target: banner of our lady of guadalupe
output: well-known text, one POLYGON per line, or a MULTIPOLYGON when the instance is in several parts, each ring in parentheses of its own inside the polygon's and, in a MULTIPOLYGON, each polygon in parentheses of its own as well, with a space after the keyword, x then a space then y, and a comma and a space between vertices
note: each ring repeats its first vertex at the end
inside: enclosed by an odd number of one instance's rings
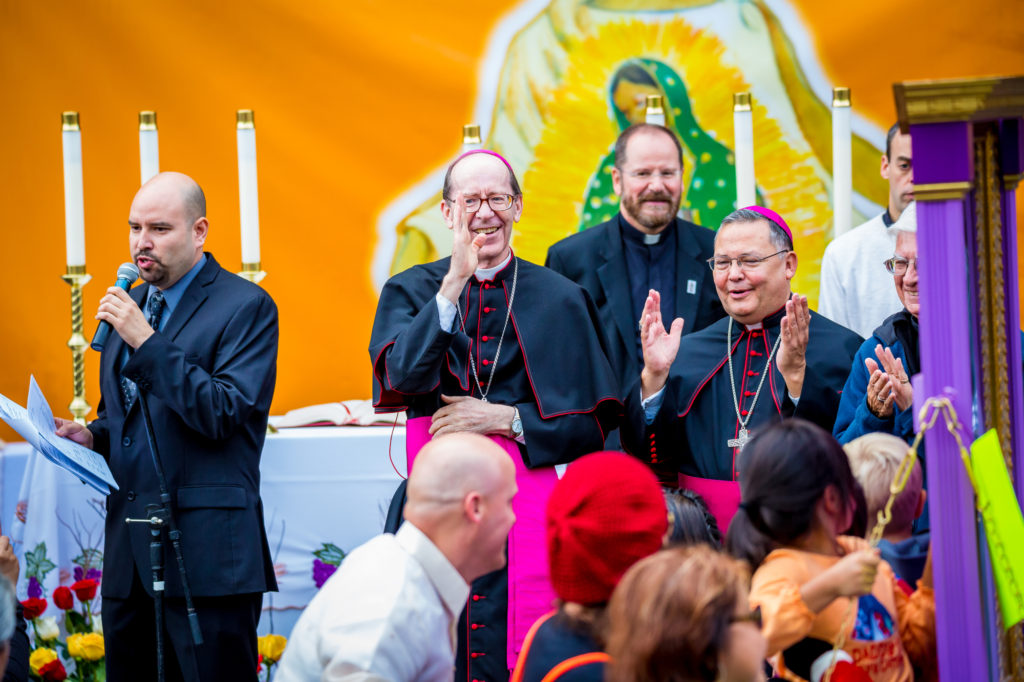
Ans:
MULTIPOLYGON (((827 100, 832 85, 824 80, 805 32, 791 8, 780 0, 554 0, 524 4, 496 33, 509 36, 506 50, 491 49, 489 69, 484 67, 476 116, 485 133, 484 145, 504 153, 519 174, 525 192, 525 212, 512 240, 518 256, 542 263, 550 243, 611 218, 619 208, 611 180, 614 140, 630 124, 643 121, 647 94, 664 96, 666 125, 676 132, 684 150, 682 216, 714 230, 735 206, 732 94, 745 91, 752 94, 758 200, 788 218, 801 263, 793 288, 816 300, 819 262, 831 233, 831 117, 827 100)), ((409 192, 389 207, 378 226, 381 238, 374 265, 375 280, 450 252, 451 238, 438 210, 440 181, 421 183, 422 190, 409 192)), ((885 187, 876 174, 885 132, 863 124, 854 130, 871 137, 871 144, 855 133, 853 143, 855 225, 885 204, 885 187)))

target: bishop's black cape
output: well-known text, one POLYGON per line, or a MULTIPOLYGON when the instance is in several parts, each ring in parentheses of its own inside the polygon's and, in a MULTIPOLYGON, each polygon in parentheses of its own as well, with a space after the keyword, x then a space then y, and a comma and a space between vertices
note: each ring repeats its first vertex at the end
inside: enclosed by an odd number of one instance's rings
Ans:
POLYGON ((373 397, 377 413, 407 409, 410 417, 429 416, 443 405, 440 394, 480 397, 469 361, 471 353, 485 391, 493 368, 495 384, 486 397, 490 402, 518 406, 527 445, 521 448, 525 464, 532 467, 568 462, 584 454, 601 449, 606 433, 617 425, 621 410, 614 376, 603 347, 596 310, 585 290, 558 274, 521 259, 511 317, 502 342, 497 367, 492 366, 511 296, 514 260, 496 274, 494 281, 482 283, 472 276, 458 301, 465 321, 457 320, 454 334, 440 329, 435 297, 448 270, 450 257, 432 263, 415 266, 389 279, 381 294, 371 336, 370 351, 374 374, 373 397))
MULTIPOLYGON (((607 359, 594 303, 582 288, 557 273, 518 259, 518 274, 510 319, 498 353, 516 266, 513 260, 488 283, 471 277, 459 300, 463 320, 457 317, 454 334, 441 330, 435 297, 450 263, 450 257, 433 263, 415 266, 389 279, 381 294, 370 341, 375 409, 380 413, 407 409, 410 417, 430 416, 443 405, 440 395, 481 397, 469 361, 471 353, 485 391, 494 368, 493 388, 487 392, 488 401, 519 407, 526 442, 519 449, 528 468, 567 462, 602 448, 607 433, 617 426, 622 413, 616 378, 607 359)), ((502 569, 473 580, 470 599, 459 619, 455 680, 507 680, 508 673, 506 661, 507 573, 502 569)))
MULTIPOLYGON (((740 449, 729 447, 727 441, 738 437, 739 425, 731 389, 726 349, 729 316, 702 330, 683 337, 666 385, 663 403, 653 423, 646 425, 641 403, 639 379, 626 397, 626 415, 622 429, 624 445, 628 451, 647 460, 664 480, 673 480, 677 472, 694 477, 732 481, 739 480, 735 462, 740 449)), ((752 437, 762 425, 793 416, 812 421, 831 433, 841 393, 862 339, 855 333, 812 311, 806 355, 807 366, 801 394, 795 407, 774 359, 747 427, 752 437)), ((742 324, 733 322, 732 359, 736 396, 742 416, 746 420, 770 352, 779 336, 781 319, 786 314, 785 307, 763 320, 763 329, 749 330, 742 324)))

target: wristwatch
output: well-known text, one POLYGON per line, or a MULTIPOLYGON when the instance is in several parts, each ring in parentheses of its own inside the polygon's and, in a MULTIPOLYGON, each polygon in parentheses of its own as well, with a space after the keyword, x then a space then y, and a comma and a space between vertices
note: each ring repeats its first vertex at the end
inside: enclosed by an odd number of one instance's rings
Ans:
POLYGON ((523 434, 523 427, 518 408, 514 406, 514 413, 511 424, 511 437, 514 439, 521 437, 523 434))

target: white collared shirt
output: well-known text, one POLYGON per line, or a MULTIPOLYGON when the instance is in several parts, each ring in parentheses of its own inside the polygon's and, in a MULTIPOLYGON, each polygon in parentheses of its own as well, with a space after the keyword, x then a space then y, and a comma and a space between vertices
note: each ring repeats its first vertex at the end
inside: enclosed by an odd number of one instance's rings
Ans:
POLYGON ((440 550, 413 524, 406 521, 395 535, 379 535, 350 553, 306 608, 295 627, 274 677, 275 682, 321 681, 326 682, 376 682, 382 680, 394 682, 448 682, 452 681, 455 650, 455 625, 469 595, 469 586, 440 550))
POLYGON ((819 301, 817 311, 826 317, 854 331, 867 339, 885 319, 903 308, 891 275, 885 270, 884 261, 894 255, 895 238, 880 214, 871 220, 836 238, 826 247, 821 265, 819 301))

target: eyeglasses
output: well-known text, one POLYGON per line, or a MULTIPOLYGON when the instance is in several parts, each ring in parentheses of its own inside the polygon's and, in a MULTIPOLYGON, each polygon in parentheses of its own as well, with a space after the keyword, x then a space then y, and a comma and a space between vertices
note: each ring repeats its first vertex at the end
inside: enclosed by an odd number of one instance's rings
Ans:
POLYGON ((917 272, 918 258, 909 259, 901 257, 894 257, 884 261, 884 266, 889 273, 898 276, 902 276, 906 274, 911 263, 917 272))
POLYGON ((782 254, 786 254, 790 252, 789 250, 782 250, 762 258, 746 257, 732 259, 721 257, 714 257, 710 258, 706 261, 713 272, 724 272, 729 271, 734 263, 738 264, 742 271, 753 271, 760 267, 764 262, 773 257, 782 254))
MULTIPOLYGON (((507 210, 512 207, 515 197, 510 194, 499 194, 482 199, 477 197, 465 197, 465 208, 468 213, 476 213, 480 208, 485 200, 488 204, 493 211, 502 211, 507 210)), ((453 199, 447 198, 445 199, 451 203, 456 203, 453 199)))
POLYGON ((758 606, 748 613, 732 617, 730 623, 750 622, 759 629, 761 629, 763 624, 762 619, 761 607, 758 606))
POLYGON ((904 275, 912 264, 914 272, 918 271, 918 259, 914 258, 904 258, 901 256, 895 256, 884 262, 887 270, 889 270, 889 274, 894 274, 900 278, 904 275))

